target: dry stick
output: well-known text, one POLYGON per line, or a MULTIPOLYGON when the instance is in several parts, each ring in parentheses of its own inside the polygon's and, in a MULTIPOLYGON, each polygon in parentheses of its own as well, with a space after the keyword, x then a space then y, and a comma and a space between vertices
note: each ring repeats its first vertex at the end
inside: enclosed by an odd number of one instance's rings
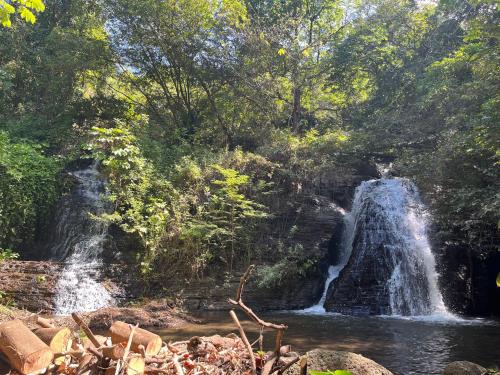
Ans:
POLYGON ((278 375, 282 375, 285 371, 300 360, 300 356, 297 356, 297 357, 285 365, 285 366, 278 370, 278 375))
POLYGON ((275 344, 275 350, 276 360, 279 360, 280 355, 280 351, 282 340, 284 334, 284 330, 288 328, 286 325, 267 322, 261 319, 247 306, 243 303, 242 299, 242 295, 245 283, 246 283, 251 273, 255 267, 254 265, 250 265, 246 271, 240 279, 239 287, 238 287, 236 296, 236 300, 228 299, 229 303, 233 305, 237 306, 247 314, 251 319, 262 327, 271 328, 277 330, 275 344))
POLYGON ((184 375, 184 372, 178 360, 178 357, 176 353, 174 353, 173 356, 172 360, 176 371, 178 375, 184 375))
POLYGON ((268 360, 265 364, 262 370, 261 375, 267 375, 271 374, 271 371, 278 358, 275 356, 274 356, 268 360))
POLYGON ((100 359, 103 359, 103 354, 101 353, 97 350, 91 347, 87 348, 86 350, 95 356, 100 359))
POLYGON ((72 313, 71 315, 74 320, 87 336, 95 347, 97 348, 101 346, 100 342, 98 341, 90 329, 76 313, 72 313))
POLYGON ((263 351, 263 333, 264 327, 262 326, 260 327, 259 340, 258 338, 259 342, 259 349, 262 353, 263 351))
POLYGON ((300 371, 299 374, 302 375, 307 375, 307 357, 301 357, 299 364, 300 371))
POLYGON ((230 310, 230 315, 233 320, 239 329, 240 335, 246 347, 250 357, 252 368, 252 373, 256 375, 256 364, 252 348, 244 331, 244 330, 239 321, 234 310, 230 310))
POLYGON ((279 329, 276 334, 275 349, 275 353, 278 359, 280 355, 281 353, 281 347, 282 339, 284 334, 284 330, 283 329, 279 329))
POLYGON ((146 353, 144 345, 139 345, 138 348, 140 353, 143 358, 147 357, 146 356, 146 353))
MULTIPOLYGON (((134 326, 130 326, 131 330, 129 336, 128 341, 123 354, 122 361, 125 365, 126 359, 130 351, 131 346, 136 327, 138 327, 138 323, 134 326)), ((118 361, 116 365, 115 375, 118 375, 119 371, 121 370, 120 365, 120 361, 118 361)))

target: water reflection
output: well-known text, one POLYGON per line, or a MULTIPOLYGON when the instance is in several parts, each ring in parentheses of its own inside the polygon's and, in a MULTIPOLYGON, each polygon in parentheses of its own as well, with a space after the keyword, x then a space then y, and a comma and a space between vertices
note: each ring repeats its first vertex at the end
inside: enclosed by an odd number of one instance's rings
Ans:
MULTIPOLYGON (((290 325, 284 340, 296 350, 302 352, 315 348, 350 351, 359 353, 380 363, 398 375, 432 374, 440 374, 447 363, 457 360, 468 360, 489 367, 500 366, 500 356, 497 351, 500 346, 500 324, 494 321, 466 320, 446 322, 435 322, 377 317, 358 317, 335 315, 301 315, 285 313, 264 316, 269 320, 290 325)), ((236 330, 227 313, 211 313, 201 316, 206 322, 202 325, 190 325, 181 329, 170 329, 159 331, 167 340, 183 339, 195 335, 227 334, 236 330)), ((258 329, 240 314, 245 329, 249 334, 250 341, 258 336, 258 329)), ((271 332, 265 332, 265 340, 271 349, 273 340, 271 332)))

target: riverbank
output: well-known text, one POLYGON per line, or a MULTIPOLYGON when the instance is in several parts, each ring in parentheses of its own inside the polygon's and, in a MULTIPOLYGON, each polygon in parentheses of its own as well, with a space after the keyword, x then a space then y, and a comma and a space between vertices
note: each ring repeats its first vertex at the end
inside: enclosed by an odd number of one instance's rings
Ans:
MULTIPOLYGON (((142 327, 161 329, 173 328, 177 329, 189 324, 195 324, 201 321, 192 317, 173 306, 165 299, 156 300, 142 301, 140 305, 137 304, 120 307, 114 307, 102 308, 95 311, 81 314, 91 329, 99 331, 109 328, 113 321, 119 320, 132 324, 138 324, 142 327)), ((33 319, 36 315, 28 310, 2 306, 0 304, 0 323, 14 319, 19 319, 25 321, 30 328, 37 326, 33 319)), ((70 316, 62 316, 46 315, 53 319, 57 326, 64 326, 71 327, 76 329, 76 325, 70 316)))

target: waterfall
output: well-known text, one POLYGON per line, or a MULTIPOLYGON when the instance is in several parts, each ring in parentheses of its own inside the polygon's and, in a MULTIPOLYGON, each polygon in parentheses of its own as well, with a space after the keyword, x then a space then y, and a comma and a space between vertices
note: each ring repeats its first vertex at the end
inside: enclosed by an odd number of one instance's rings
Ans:
POLYGON ((101 257, 107 237, 108 224, 91 216, 103 214, 106 209, 102 196, 104 189, 104 182, 99 174, 97 161, 89 166, 71 173, 77 179, 77 184, 69 197, 61 202, 58 208, 58 212, 55 237, 51 243, 51 255, 53 259, 65 262, 55 289, 55 313, 65 315, 74 312, 92 311, 113 304, 113 298, 103 285, 98 282, 103 264, 101 257))
POLYGON ((437 282, 438 276, 435 269, 436 265, 427 234, 428 213, 420 199, 416 186, 406 178, 383 178, 363 182, 356 190, 351 212, 345 218, 343 253, 338 264, 334 265, 326 284, 322 301, 326 310, 344 313, 354 313, 383 314, 413 316, 422 315, 448 315, 437 282))

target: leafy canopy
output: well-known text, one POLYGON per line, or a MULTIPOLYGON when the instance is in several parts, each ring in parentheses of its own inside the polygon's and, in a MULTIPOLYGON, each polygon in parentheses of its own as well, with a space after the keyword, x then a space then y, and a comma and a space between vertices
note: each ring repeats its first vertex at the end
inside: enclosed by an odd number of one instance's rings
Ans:
POLYGON ((36 22, 36 14, 45 11, 45 6, 42 0, 0 0, 0 24, 4 27, 11 27, 12 23, 11 18, 13 15, 18 14, 25 22, 33 24, 36 22))

